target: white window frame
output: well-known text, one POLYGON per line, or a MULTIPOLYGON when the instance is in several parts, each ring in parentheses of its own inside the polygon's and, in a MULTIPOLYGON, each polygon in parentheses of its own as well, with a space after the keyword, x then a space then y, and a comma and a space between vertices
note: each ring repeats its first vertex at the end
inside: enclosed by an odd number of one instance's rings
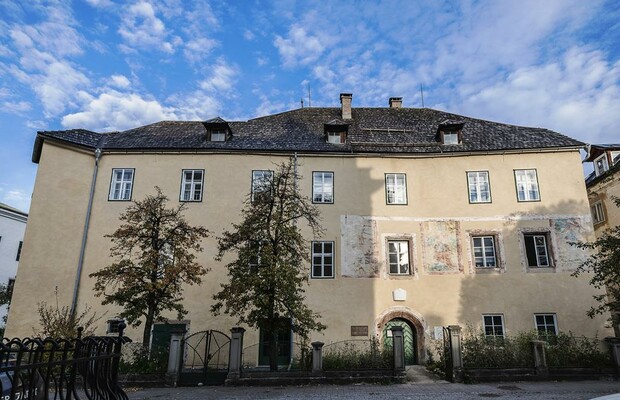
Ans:
POLYGON ((210 131, 210 141, 215 142, 225 142, 226 140, 226 130, 222 129, 215 129, 210 131))
POLYGON ((203 194, 204 188, 204 181, 205 169, 183 169, 182 172, 182 176, 180 197, 180 201, 185 202, 201 202, 203 194), (187 180, 186 174, 191 172, 191 179, 187 180), (201 173, 199 181, 195 177, 196 173, 201 173), (198 195, 196 199, 196 194, 198 195))
POLYGON ((273 170, 252 170, 251 195, 251 200, 254 201, 254 197, 255 193, 260 193, 272 190, 270 180, 274 179, 273 178, 273 170))
POLYGON ((603 174, 609 170, 609 165, 606 152, 604 153, 598 157, 594 160, 594 166, 596 171, 596 175, 599 176, 603 174), (599 165, 599 161, 603 161, 602 162, 601 168, 599 165))
POLYGON ((327 131, 327 143, 336 144, 342 144, 344 143, 342 139, 342 132, 327 131))
POLYGON ((489 171, 467 171, 468 191, 468 197, 470 203, 491 203, 491 193, 489 175, 489 171), (483 198, 483 193, 488 194, 486 199, 483 198), (486 184, 486 191, 485 189, 486 184))
POLYGON ((482 324, 484 335, 488 338, 505 338, 505 325, 504 318, 503 314, 482 314, 482 324), (491 324, 487 325, 486 321, 486 317, 491 317, 491 324), (501 334, 496 334, 496 327, 501 327, 501 334), (495 318, 500 317, 500 323, 499 325, 495 323, 495 318), (487 327, 490 327, 493 333, 489 334, 487 333, 487 327))
POLYGON ((130 201, 132 196, 133 184, 135 173, 135 168, 112 168, 112 175, 110 183, 110 187, 109 196, 108 200, 113 201, 130 201), (129 180, 125 179, 125 173, 130 171, 131 175, 129 180), (117 180, 117 174, 119 171, 121 174, 121 178, 117 180))
POLYGON ((407 188, 406 173, 385 173, 385 180, 386 202, 387 205, 407 205, 407 188), (400 183, 399 178, 402 178, 400 183), (392 198, 389 196, 392 195, 392 198))
POLYGON ((592 214, 593 224, 599 224, 605 222, 606 219, 602 203, 601 201, 596 201, 596 202, 592 204, 590 208, 592 214))
POLYGON ((410 248, 410 241, 406 239, 387 239, 387 257, 388 255, 387 263, 389 275, 411 275, 412 268, 410 248), (395 244, 395 251, 391 251, 391 244, 395 244), (392 256, 396 256, 396 262, 391 261, 392 256), (406 248, 402 249, 403 244, 406 248), (404 261, 403 260, 403 256, 406 257, 404 261), (406 264, 406 268, 402 267, 406 264), (393 265, 395 271, 393 273, 393 265))
POLYGON ((311 249, 311 277, 315 279, 321 279, 334 278, 335 274, 335 241, 312 241, 311 244, 312 248, 311 249), (325 268, 331 266, 331 274, 325 274, 325 268), (331 252, 325 251, 325 246, 330 244, 331 248, 331 252), (320 252, 315 252, 315 246, 318 245, 322 248, 320 252), (315 267, 320 268, 321 274, 315 274, 315 267), (331 265, 325 261, 327 257, 331 257, 331 265), (319 262, 315 263, 315 258, 319 258, 319 262))
POLYGON ((313 171, 312 188, 312 203, 330 204, 334 204, 334 173, 329 171, 313 171), (331 185, 328 183, 326 183, 326 177, 331 177, 331 185))
POLYGON ((540 201, 540 189, 536 169, 515 169, 514 171, 516 191, 517 191, 517 200, 521 202, 540 201), (533 172, 533 178, 530 176, 533 172), (531 192, 535 192, 534 196, 531 192), (521 186, 523 190, 520 190, 521 186))
POLYGON ((448 130, 443 132, 443 144, 446 145, 456 145, 460 143, 459 140, 459 135, 458 131, 452 131, 448 130))
POLYGON ((548 234, 544 233, 523 233, 523 238, 525 250, 526 254, 525 253, 526 263, 529 268, 548 268, 552 267, 552 263, 550 247, 548 238, 548 234), (528 245, 527 247, 526 237, 532 237, 533 241, 536 260, 537 265, 530 265, 528 256, 527 252, 528 245), (542 256, 546 261, 546 265, 540 263, 542 256), (539 243, 539 239, 542 239, 543 244, 542 247, 539 243), (544 248, 544 254, 542 254, 541 249, 544 248))
POLYGON ((534 316, 534 326, 537 333, 541 336, 549 336, 549 331, 548 329, 549 325, 547 322, 547 317, 552 317, 553 323, 553 335, 557 335, 558 331, 557 318, 555 313, 535 313, 534 316), (538 323, 538 317, 543 317, 544 321, 542 325, 538 323), (544 327, 544 334, 539 328, 539 326, 544 327))
POLYGON ((497 252, 496 239, 494 235, 472 235, 471 239, 472 247, 472 255, 475 268, 482 269, 498 268, 498 261, 497 252), (487 251, 489 248, 485 242, 485 239, 491 239, 491 244, 490 248, 492 251, 492 256, 494 261, 494 265, 492 266, 487 265, 487 259, 491 257, 491 256, 487 256, 487 251), (476 242, 477 238, 481 240, 481 246, 476 246, 476 242), (476 249, 480 249, 481 253, 481 256, 476 256, 476 249), (478 266, 477 260, 481 258, 483 266, 478 266))

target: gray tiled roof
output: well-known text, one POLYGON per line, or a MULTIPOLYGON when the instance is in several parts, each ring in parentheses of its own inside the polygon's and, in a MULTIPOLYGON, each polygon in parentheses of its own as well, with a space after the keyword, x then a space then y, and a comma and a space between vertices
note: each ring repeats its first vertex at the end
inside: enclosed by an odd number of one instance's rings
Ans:
MULTIPOLYGON (((477 119, 424 108, 352 108, 352 120, 345 120, 349 125, 346 143, 342 145, 326 143, 324 133, 325 125, 342 121, 340 108, 304 108, 249 120, 228 122, 232 135, 226 142, 207 142, 206 127, 202 121, 164 121, 120 132, 102 133, 80 130, 39 132, 39 138, 50 138, 94 149, 101 138, 102 150, 146 150, 150 149, 197 150, 219 149, 247 151, 287 151, 353 153, 445 153, 568 147, 581 147, 585 144, 548 129, 515 126, 477 119), (463 123, 462 133, 463 143, 458 145, 443 145, 437 141, 437 131, 440 124, 463 123)), ((36 143, 33 161, 39 161, 36 143)), ((211 122, 225 122, 214 118, 211 122)))

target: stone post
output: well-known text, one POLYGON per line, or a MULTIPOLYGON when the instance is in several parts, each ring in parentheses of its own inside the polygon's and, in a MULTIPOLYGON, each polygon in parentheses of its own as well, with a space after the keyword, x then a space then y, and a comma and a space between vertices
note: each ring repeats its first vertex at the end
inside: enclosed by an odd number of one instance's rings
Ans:
POLYGON ((315 374, 320 374, 322 371, 322 357, 323 359, 322 350, 324 343, 319 341, 311 343, 313 349, 312 356, 312 372, 315 374))
POLYGON ((531 340, 534 362, 534 366, 537 376, 548 376, 548 368, 546 360, 545 348, 546 342, 539 340, 531 340))
POLYGON ((229 372, 227 376, 227 380, 237 380, 241 378, 242 360, 243 340, 243 336, 246 329, 239 327, 235 327, 231 329, 231 336, 229 360, 229 372))
POLYGON ((184 332, 172 332, 170 340, 169 355, 167 371, 167 374, 177 377, 180 371, 181 365, 182 345, 184 336, 184 332))
POLYGON ((462 353, 461 336, 462 328, 456 324, 448 326, 450 344, 452 364, 452 375, 451 380, 454 382, 463 382, 463 366, 462 353))
POLYGON ((405 370, 404 338, 403 328, 399 326, 395 326, 391 328, 392 333, 394 362, 393 366, 395 372, 401 372, 405 370))

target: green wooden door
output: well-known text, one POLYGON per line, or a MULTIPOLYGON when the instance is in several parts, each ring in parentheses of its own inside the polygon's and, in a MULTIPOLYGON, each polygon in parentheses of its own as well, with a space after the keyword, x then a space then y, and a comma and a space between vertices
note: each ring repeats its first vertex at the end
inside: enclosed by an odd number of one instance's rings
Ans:
MULTIPOLYGON (((277 365, 285 365, 289 363, 290 359, 291 337, 290 319, 283 319, 282 322, 283 328, 277 331, 277 336, 278 340, 277 347, 277 365)), ((261 328, 260 332, 259 351, 259 365, 269 365, 270 343, 270 332, 261 328)))
POLYGON ((415 332, 407 321, 400 319, 393 319, 386 324, 383 333, 383 341, 384 345, 391 348, 393 344, 391 328, 395 326, 399 326, 403 328, 404 342, 405 360, 406 365, 412 365, 417 363, 416 354, 416 336, 415 332))

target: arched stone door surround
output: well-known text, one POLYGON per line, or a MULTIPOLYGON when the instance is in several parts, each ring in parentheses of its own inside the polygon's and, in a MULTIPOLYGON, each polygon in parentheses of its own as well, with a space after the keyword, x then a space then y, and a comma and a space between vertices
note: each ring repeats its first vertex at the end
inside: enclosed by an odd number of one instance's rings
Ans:
POLYGON ((417 356, 416 357, 418 364, 424 364, 426 356, 425 347, 425 337, 424 333, 426 324, 421 314, 408 307, 400 306, 398 307, 391 307, 382 312, 375 320, 375 334, 377 338, 382 338, 385 325, 390 321, 394 319, 402 319, 408 321, 415 329, 416 336, 417 356))

